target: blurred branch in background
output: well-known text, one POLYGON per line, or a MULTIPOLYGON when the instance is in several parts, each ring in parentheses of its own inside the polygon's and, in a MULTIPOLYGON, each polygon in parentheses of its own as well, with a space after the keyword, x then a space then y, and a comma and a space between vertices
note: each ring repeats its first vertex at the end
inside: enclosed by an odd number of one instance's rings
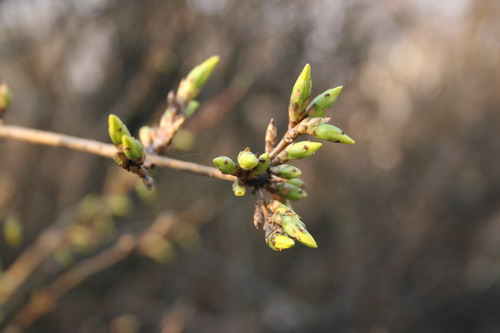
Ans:
MULTIPOLYGON (((126 233, 119 236, 113 246, 82 261, 76 264, 66 272, 62 274, 45 287, 37 289, 31 296, 28 302, 19 312, 14 319, 12 324, 15 328, 24 330, 31 325, 38 318, 42 315, 53 310, 59 299, 69 291, 76 287, 91 276, 127 258, 132 252, 137 251, 153 256, 163 256, 169 254, 164 252, 169 250, 168 246, 165 248, 166 241, 170 238, 170 234, 177 224, 182 223, 192 224, 193 215, 188 213, 183 216, 174 216, 166 214, 159 215, 146 230, 136 235, 131 233, 126 233)), ((204 209, 199 204, 197 209, 204 209)))

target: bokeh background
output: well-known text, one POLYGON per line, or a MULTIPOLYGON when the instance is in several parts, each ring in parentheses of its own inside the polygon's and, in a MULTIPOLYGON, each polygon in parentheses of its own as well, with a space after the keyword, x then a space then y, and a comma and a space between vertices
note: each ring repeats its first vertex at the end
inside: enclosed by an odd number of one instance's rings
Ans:
POLYGON ((0 140, 0 223, 22 228, 22 239, 0 240, 0 254, 4 275, 27 249, 34 249, 40 260, 2 309, 0 326, 7 332, 296 332, 387 333, 500 332, 500 2, 494 0, 414 1, 186 0, 73 0, 5 0, 0 2, 0 76, 13 90, 14 102, 4 120, 9 123, 107 141, 107 114, 116 113, 135 131, 143 124, 155 122, 165 107, 165 96, 193 66, 216 53, 222 60, 200 97, 202 108, 186 125, 168 156, 209 165, 217 155, 234 156, 246 146, 261 153, 265 129, 270 118, 274 118, 281 133, 286 129, 288 101, 292 85, 306 62, 312 65, 313 95, 340 84, 345 87, 331 113, 332 121, 357 141, 355 146, 327 144, 313 157, 296 163, 302 170, 309 197, 294 205, 320 246, 315 250, 300 246, 276 254, 263 242, 263 232, 252 227, 253 197, 234 198, 228 182, 166 169, 154 170, 158 190, 151 196, 135 185, 136 179, 107 160, 77 152, 0 140), (150 237, 133 251, 62 291, 52 306, 38 302, 49 313, 26 319, 26 305, 61 276, 115 245, 122 235, 138 235, 160 218, 175 220, 166 237, 150 237), (50 230, 58 231, 59 242, 51 238, 41 252, 40 237, 50 230))

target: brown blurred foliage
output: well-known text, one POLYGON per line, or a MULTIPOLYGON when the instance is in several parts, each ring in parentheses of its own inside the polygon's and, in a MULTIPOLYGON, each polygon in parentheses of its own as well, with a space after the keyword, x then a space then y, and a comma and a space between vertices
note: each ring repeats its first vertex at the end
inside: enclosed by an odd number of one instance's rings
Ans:
MULTIPOLYGON (((119 0, 5 0, 0 3, 0 78, 10 84, 14 99, 5 121, 10 123, 107 141, 106 114, 117 113, 133 131, 159 115, 165 106, 165 96, 194 65, 216 53, 223 59, 201 95, 202 108, 185 126, 195 134, 195 147, 189 151, 171 150, 170 156, 209 165, 217 155, 234 156, 247 145, 260 153, 268 119, 274 117, 281 131, 285 130, 289 94, 297 75, 307 61, 312 65, 313 95, 338 84, 345 87, 331 115, 334 123, 356 140, 356 146, 327 144, 312 158, 298 162, 310 196, 295 205, 320 246, 316 251, 300 246, 277 254, 267 249, 261 231, 252 230, 252 197, 235 198, 227 182, 161 169, 153 173, 158 185, 155 201, 146 204, 133 190, 128 198, 131 211, 114 220, 112 235, 145 229, 160 213, 203 209, 188 231, 190 242, 160 243, 173 252, 161 264, 137 254, 93 276, 63 297, 50 313, 35 322, 28 332, 360 332, 377 333, 500 332, 500 69, 500 2, 493 0, 428 1, 341 1, 119 0)), ((15 214, 23 225, 23 244, 13 249, 0 241, 2 266, 5 270, 46 229, 77 208, 88 193, 107 196, 124 192, 116 188, 136 180, 102 158, 64 150, 1 140, 0 151, 0 222, 15 214)), ((7 322, 25 303, 32 291, 47 284, 66 268, 49 259, 18 294, 11 312, 0 314, 7 322)), ((113 235, 78 255, 73 260, 79 261, 112 244, 113 235)))

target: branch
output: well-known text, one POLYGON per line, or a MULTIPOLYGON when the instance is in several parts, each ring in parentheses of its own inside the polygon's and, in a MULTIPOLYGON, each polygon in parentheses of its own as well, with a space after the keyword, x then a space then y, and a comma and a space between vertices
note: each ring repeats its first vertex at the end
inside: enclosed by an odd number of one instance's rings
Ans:
MULTIPOLYGON (((7 138, 42 145, 67 148, 112 159, 116 149, 112 144, 108 144, 93 140, 66 135, 56 133, 0 123, 0 138, 7 138)), ((166 157, 149 154, 146 159, 147 162, 158 167, 169 168, 207 176, 213 178, 231 181, 235 181, 237 177, 222 174, 218 169, 191 162, 183 161, 166 157)))

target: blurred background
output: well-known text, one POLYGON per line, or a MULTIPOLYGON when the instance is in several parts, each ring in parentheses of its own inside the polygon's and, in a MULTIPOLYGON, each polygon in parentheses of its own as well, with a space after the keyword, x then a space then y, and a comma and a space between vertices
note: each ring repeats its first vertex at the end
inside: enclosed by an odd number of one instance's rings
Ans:
POLYGON ((288 99, 294 82, 306 62, 311 64, 314 96, 335 85, 345 86, 331 113, 333 123, 357 141, 355 146, 327 144, 312 158, 298 161, 309 196, 294 206, 319 244, 318 250, 298 245, 280 253, 272 252, 264 242, 263 232, 252 227, 254 197, 235 198, 228 182, 166 169, 153 170, 157 188, 151 195, 145 192, 135 178, 106 159, 77 152, 0 139, 0 221, 5 234, 0 243, 2 273, 18 283, 7 298, 0 293, 0 327, 7 332, 300 332, 385 333, 500 332, 500 2, 494 0, 414 1, 187 0, 5 0, 0 2, 0 79, 8 83, 15 97, 5 122, 108 142, 106 115, 117 113, 135 134, 139 126, 156 121, 164 110, 166 95, 192 67, 212 55, 221 55, 221 62, 199 97, 203 107, 188 121, 168 156, 209 165, 216 155, 234 156, 247 146, 260 153, 268 120, 274 117, 281 135, 286 128, 288 99))

